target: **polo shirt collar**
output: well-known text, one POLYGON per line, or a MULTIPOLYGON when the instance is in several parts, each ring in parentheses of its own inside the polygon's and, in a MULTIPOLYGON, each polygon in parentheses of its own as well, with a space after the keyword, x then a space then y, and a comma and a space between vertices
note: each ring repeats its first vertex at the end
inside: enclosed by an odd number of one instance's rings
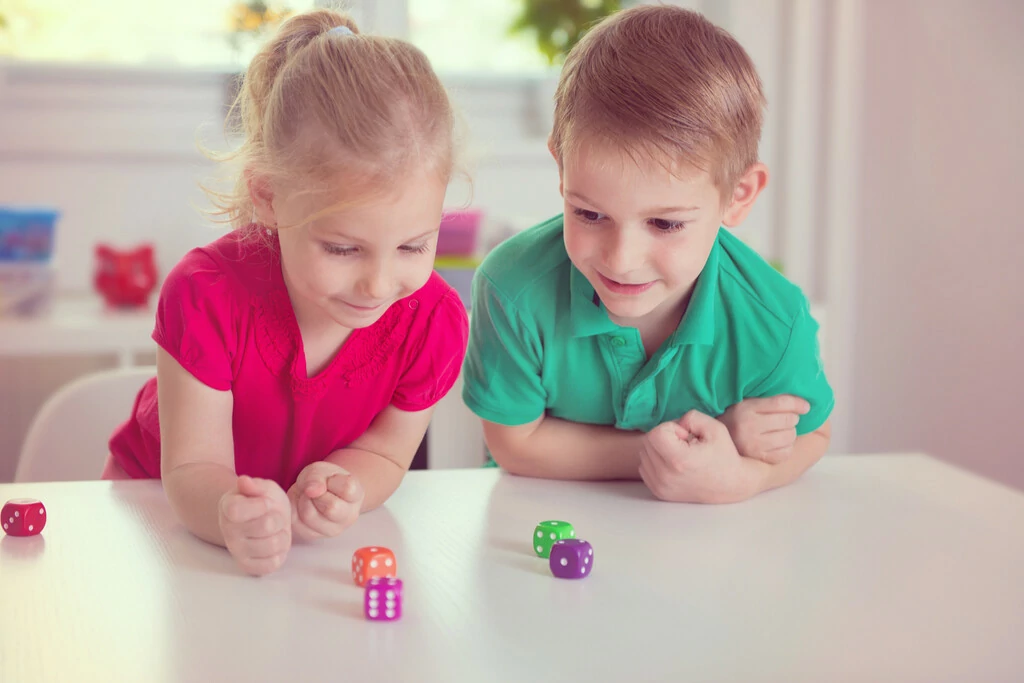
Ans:
POLYGON ((717 237, 705 265, 695 284, 694 290, 682 321, 667 341, 667 346, 700 345, 710 345, 714 343, 717 290, 719 278, 720 246, 720 239, 717 237))
POLYGON ((585 276, 570 262, 570 325, 573 338, 588 337, 615 331, 620 328, 615 322, 611 320, 603 304, 596 295, 595 291, 585 276))

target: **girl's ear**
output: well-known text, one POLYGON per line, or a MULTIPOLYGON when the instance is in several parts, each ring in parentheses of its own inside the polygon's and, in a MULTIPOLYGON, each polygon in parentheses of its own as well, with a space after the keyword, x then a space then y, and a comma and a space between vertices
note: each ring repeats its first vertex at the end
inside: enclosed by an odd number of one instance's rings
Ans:
POLYGON ((278 223, 274 208, 274 193, 269 178, 247 169, 244 174, 255 214, 254 219, 258 224, 270 228, 276 228, 278 223))

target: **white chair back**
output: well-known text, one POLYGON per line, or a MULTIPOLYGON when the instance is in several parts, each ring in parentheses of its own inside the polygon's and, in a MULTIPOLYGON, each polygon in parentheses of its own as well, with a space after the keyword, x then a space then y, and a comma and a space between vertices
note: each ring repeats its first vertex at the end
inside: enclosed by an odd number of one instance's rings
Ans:
POLYGON ((128 418, 135 399, 142 386, 157 373, 155 366, 144 366, 91 373, 63 386, 47 400, 33 419, 24 442, 15 475, 15 482, 70 481, 99 479, 108 453, 108 441, 114 429, 128 418))

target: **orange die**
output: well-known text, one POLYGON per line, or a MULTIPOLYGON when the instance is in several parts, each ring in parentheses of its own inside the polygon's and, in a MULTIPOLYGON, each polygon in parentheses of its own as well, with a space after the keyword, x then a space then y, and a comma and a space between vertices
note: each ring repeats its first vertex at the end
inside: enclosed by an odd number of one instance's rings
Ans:
POLYGON ((388 548, 374 546, 360 548, 353 554, 352 563, 352 574, 354 582, 360 586, 365 586, 368 580, 372 578, 383 578, 396 577, 397 567, 394 553, 388 548))

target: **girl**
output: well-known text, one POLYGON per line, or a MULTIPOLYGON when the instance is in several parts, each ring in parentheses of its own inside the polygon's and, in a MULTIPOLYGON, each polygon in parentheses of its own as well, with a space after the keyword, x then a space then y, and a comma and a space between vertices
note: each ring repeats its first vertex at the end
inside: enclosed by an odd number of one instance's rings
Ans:
POLYGON ((243 168, 233 192, 214 197, 236 229, 207 246, 190 251, 170 273, 162 289, 156 314, 157 376, 138 394, 130 419, 113 434, 104 479, 161 477, 170 503, 186 527, 199 538, 226 547, 246 572, 261 576, 282 566, 295 536, 305 540, 339 535, 364 511, 380 506, 398 487, 425 432, 434 406, 456 381, 467 343, 467 314, 457 294, 432 269, 444 195, 453 167, 453 115, 447 95, 422 52, 400 40, 362 35, 348 16, 322 8, 291 18, 249 65, 236 105, 244 142, 235 156, 243 168))

